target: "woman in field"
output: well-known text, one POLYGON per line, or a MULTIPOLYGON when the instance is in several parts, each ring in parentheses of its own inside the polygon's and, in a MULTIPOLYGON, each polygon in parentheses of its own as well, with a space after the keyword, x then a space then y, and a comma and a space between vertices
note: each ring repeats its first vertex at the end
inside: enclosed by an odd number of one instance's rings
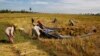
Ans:
POLYGON ((10 43, 14 43, 14 39, 13 41, 14 36, 15 26, 13 25, 9 25, 5 30, 5 32, 7 36, 10 43))

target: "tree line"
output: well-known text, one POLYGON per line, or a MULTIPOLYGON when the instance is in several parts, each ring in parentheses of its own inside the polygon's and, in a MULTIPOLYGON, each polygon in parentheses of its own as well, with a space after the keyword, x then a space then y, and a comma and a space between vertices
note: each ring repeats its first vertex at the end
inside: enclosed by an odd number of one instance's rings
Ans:
POLYGON ((95 13, 97 14, 91 13, 87 13, 82 15, 89 15, 96 16, 100 16, 100 13, 95 13))
POLYGON ((29 7, 29 11, 23 10, 18 10, 20 11, 14 10, 4 9, 0 10, 0 13, 36 13, 38 12, 33 12, 31 7, 30 9, 29 7))
POLYGON ((22 10, 18 11, 14 11, 6 9, 4 10, 0 10, 0 13, 31 13, 28 11, 22 10))
MULTIPOLYGON (((6 9, 0 10, 0 13, 39 13, 37 12, 32 12, 32 8, 29 8, 29 11, 23 10, 18 11, 10 10, 6 9)), ((84 15, 91 15, 96 16, 100 16, 100 13, 92 14, 94 13, 87 13, 85 14, 81 14, 84 15)))

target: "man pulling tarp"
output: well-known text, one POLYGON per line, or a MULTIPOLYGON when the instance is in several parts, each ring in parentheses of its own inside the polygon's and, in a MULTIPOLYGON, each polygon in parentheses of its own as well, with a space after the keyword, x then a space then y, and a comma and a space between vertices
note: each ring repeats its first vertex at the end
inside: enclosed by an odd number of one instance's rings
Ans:
MULTIPOLYGON (((64 29, 68 30, 71 34, 65 34, 65 35, 63 35, 57 32, 59 32, 59 30, 63 29, 63 28, 57 28, 56 26, 55 28, 49 28, 49 27, 46 27, 39 20, 37 23, 33 28, 36 33, 37 37, 40 37, 42 35, 42 36, 45 36, 49 38, 56 38, 56 39, 60 38, 60 39, 63 39, 63 38, 71 38, 76 36, 80 36, 80 37, 88 36, 91 35, 93 33, 90 32, 86 34, 84 33, 85 30, 80 28, 80 27, 79 28, 72 27, 68 29, 67 28, 64 28, 64 29), (83 31, 83 32, 80 31, 83 31), (81 33, 80 32, 81 32, 81 33), (82 33, 82 34, 81 34, 82 33)), ((69 20, 70 23, 70 26, 74 26, 76 22, 72 20, 69 20)), ((95 27, 93 27, 93 31, 96 32, 95 27)))
MULTIPOLYGON (((56 39, 61 38, 59 39, 64 38, 68 38, 72 36, 66 36, 68 35, 64 36, 59 34, 55 32, 55 29, 51 28, 41 28, 39 24, 32 24, 34 25, 33 28, 34 33, 33 36, 35 33, 35 37, 39 37, 37 38, 39 39, 41 35, 44 36, 46 36, 48 38, 54 38, 56 39)), ((42 25, 42 27, 43 27, 43 26, 42 25)), ((34 36, 33 37, 34 39, 34 36)))

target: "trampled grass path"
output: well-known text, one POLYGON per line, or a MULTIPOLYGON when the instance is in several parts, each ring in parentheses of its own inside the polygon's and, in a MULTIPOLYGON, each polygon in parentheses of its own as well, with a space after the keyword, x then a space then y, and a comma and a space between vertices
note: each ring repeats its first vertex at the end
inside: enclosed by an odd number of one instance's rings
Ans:
POLYGON ((34 45, 29 42, 25 42, 25 43, 11 44, 4 44, 0 45, 0 56, 48 56, 50 55, 46 52, 40 49, 35 45, 34 45))

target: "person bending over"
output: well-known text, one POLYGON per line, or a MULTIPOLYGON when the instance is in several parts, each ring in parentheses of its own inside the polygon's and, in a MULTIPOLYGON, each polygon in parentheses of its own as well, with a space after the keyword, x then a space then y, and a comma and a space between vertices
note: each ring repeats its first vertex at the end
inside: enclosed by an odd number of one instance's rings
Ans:
POLYGON ((7 36, 10 43, 14 43, 14 39, 13 41, 14 36, 15 26, 13 25, 8 26, 5 30, 5 32, 7 36))

